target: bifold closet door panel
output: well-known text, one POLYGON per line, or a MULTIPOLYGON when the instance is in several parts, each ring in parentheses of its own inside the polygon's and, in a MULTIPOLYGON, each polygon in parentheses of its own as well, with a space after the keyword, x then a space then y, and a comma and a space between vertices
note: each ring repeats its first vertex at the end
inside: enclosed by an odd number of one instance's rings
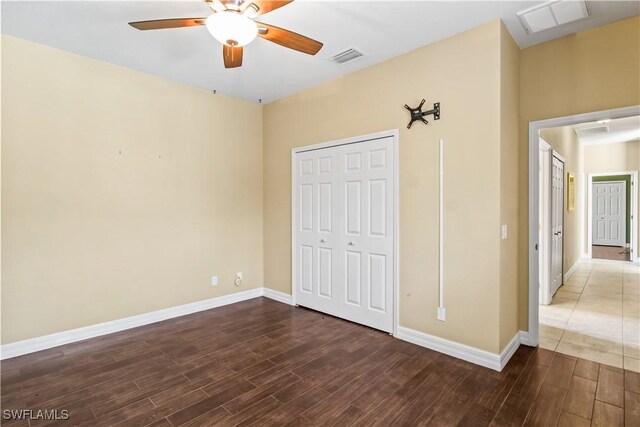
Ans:
POLYGON ((393 259, 394 249, 393 244, 394 162, 393 142, 392 137, 378 140, 340 146, 338 163, 341 167, 338 181, 342 190, 341 216, 345 221, 338 240, 340 244, 338 262, 342 261, 344 268, 337 268, 334 272, 337 276, 334 280, 340 284, 336 289, 340 294, 340 309, 341 317, 379 329, 391 332, 393 325, 393 280, 394 272, 393 259))
POLYGON ((334 277, 336 244, 336 231, 338 215, 338 204, 336 164, 337 150, 328 149, 297 154, 294 174, 296 178, 296 197, 295 220, 296 234, 295 238, 296 276, 293 283, 297 288, 297 304, 338 316, 334 277))

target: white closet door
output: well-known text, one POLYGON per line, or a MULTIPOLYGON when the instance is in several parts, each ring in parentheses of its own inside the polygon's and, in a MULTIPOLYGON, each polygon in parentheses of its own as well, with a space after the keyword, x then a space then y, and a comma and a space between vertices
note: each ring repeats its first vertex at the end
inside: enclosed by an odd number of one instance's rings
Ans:
POLYGON ((554 295, 563 282, 563 232, 564 210, 564 162, 555 156, 553 156, 552 160, 551 181, 552 179, 551 222, 551 295, 554 295))
POLYGON ((626 182, 622 181, 615 182, 600 182, 593 183, 593 201, 592 205, 593 213, 593 245, 624 246, 626 238, 626 182))
POLYGON ((338 255, 344 262, 344 271, 337 270, 336 282, 340 284, 338 290, 341 302, 341 317, 379 329, 391 332, 393 325, 393 228, 394 164, 393 139, 389 138, 342 146, 339 151, 340 176, 339 181, 342 185, 343 193, 342 216, 345 220, 344 227, 340 229, 338 255))
POLYGON ((393 137, 379 139, 294 154, 294 249, 295 275, 293 279, 297 304, 389 332, 393 330, 394 236, 394 162, 393 137))
POLYGON ((296 155, 296 181, 297 203, 294 220, 296 225, 295 246, 296 251, 294 255, 297 276, 293 281, 297 289, 297 302, 302 305, 334 315, 339 316, 335 291, 335 261, 338 243, 336 237, 337 220, 339 216, 337 186, 337 149, 329 149, 302 153, 296 155))

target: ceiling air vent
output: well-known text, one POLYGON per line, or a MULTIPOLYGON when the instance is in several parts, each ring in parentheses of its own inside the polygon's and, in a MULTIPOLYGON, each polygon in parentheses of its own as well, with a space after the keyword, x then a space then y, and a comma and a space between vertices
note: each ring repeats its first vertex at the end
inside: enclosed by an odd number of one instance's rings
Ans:
POLYGON ((609 124, 599 124, 595 126, 579 128, 575 130, 577 134, 581 137, 597 135, 607 133, 609 132, 609 124))
POLYGON ((339 64, 343 64, 364 56, 365 54, 357 49, 353 48, 350 48, 333 56, 327 59, 333 62, 339 64))
POLYGON ((522 11, 517 13, 517 15, 528 34, 534 33, 562 25, 588 17, 590 12, 586 3, 584 0, 552 0, 547 2, 522 11))

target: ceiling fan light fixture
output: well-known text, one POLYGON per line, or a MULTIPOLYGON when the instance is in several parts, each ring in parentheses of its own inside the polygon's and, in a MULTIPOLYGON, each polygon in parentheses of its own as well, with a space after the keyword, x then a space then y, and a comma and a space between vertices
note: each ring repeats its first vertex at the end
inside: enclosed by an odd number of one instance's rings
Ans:
POLYGON ((213 14, 206 19, 206 26, 208 30, 215 39, 224 44, 234 47, 238 47, 246 45, 255 39, 258 33, 258 28, 255 22, 245 16, 235 12, 226 11, 213 14))
POLYGON ((248 17, 253 19, 254 17, 255 19, 258 15, 260 10, 258 6, 253 3, 250 3, 244 10, 243 14, 248 17))

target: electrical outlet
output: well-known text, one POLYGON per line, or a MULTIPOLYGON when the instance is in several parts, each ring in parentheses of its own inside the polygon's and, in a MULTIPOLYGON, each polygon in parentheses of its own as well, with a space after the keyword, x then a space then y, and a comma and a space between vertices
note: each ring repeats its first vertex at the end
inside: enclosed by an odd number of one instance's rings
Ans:
POLYGON ((240 287, 242 285, 243 281, 243 276, 242 272, 238 272, 237 274, 236 272, 236 277, 234 283, 236 287, 240 287))
POLYGON ((211 286, 217 286, 218 284, 218 276, 212 276, 211 279, 211 286))
POLYGON ((445 321, 446 319, 446 309, 443 307, 438 307, 437 314, 437 319, 441 321, 445 321))

